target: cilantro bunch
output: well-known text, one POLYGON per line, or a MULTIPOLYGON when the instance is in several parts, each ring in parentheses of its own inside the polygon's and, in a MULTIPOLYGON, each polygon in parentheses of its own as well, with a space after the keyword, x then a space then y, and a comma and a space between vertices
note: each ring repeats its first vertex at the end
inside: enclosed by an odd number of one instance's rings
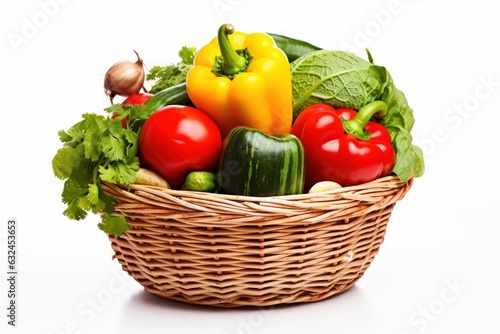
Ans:
MULTIPOLYGON (((65 181, 62 193, 62 201, 67 206, 63 213, 72 220, 81 220, 87 217, 88 213, 101 213, 102 221, 98 224, 99 228, 108 234, 118 236, 130 229, 125 217, 113 215, 115 201, 114 197, 105 193, 101 183, 105 182, 113 184, 130 185, 135 181, 135 175, 140 166, 138 156, 138 134, 144 122, 154 110, 146 104, 144 106, 115 104, 104 110, 110 114, 117 114, 121 116, 114 118, 93 113, 86 113, 82 115, 82 119, 67 130, 58 131, 59 138, 63 145, 54 156, 52 162, 53 171, 56 177, 65 181), (126 127, 122 126, 121 119, 127 119, 126 127)), ((149 92, 153 94, 186 81, 187 73, 193 65, 197 49, 193 47, 182 46, 178 54, 181 59, 178 63, 165 66, 154 66, 146 76, 147 80, 156 81, 149 92)))
POLYGON ((109 234, 119 236, 130 228, 124 217, 112 215, 115 202, 114 197, 105 193, 102 188, 101 182, 108 182, 114 184, 130 185, 134 182, 136 173, 139 168, 138 149, 138 132, 149 115, 146 109, 137 105, 126 105, 116 104, 104 110, 110 113, 116 113, 121 115, 113 119, 107 115, 88 113, 82 114, 82 120, 72 126, 66 131, 62 130, 58 132, 59 138, 63 145, 54 156, 52 162, 53 171, 56 177, 65 181, 62 193, 62 200, 67 206, 63 214, 74 220, 80 220, 85 218, 89 212, 94 213, 102 212, 102 220, 98 225, 100 229, 109 234), (125 116, 127 120, 127 126, 123 127, 121 121, 125 116))

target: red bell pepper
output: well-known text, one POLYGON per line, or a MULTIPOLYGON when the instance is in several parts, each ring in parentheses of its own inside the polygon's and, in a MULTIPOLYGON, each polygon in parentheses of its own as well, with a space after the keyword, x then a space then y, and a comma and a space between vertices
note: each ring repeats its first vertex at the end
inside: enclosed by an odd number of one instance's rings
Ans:
POLYGON ((301 140, 304 147, 305 154, 306 174, 305 188, 308 189, 318 181, 334 181, 343 186, 350 186, 370 181, 386 175, 390 174, 394 164, 395 152, 391 144, 391 137, 384 126, 369 119, 375 115, 379 118, 384 116, 387 111, 387 105, 381 101, 373 101, 362 108, 358 111, 346 108, 336 109, 328 105, 322 104, 312 105, 304 109, 299 115, 294 123, 291 132, 301 140))

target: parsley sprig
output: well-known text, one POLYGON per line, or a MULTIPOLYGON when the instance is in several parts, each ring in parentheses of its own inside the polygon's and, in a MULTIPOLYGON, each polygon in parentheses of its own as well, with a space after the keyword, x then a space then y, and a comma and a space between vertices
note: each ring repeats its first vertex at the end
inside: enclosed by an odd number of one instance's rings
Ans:
POLYGON ((110 113, 117 113, 121 115, 113 119, 107 115, 88 113, 82 114, 82 119, 67 130, 58 131, 59 138, 63 145, 57 152, 52 161, 53 172, 58 179, 65 180, 62 193, 62 200, 67 206, 63 213, 70 219, 79 220, 86 218, 89 212, 96 214, 102 212, 102 220, 98 225, 100 229, 111 235, 118 236, 131 228, 123 216, 112 215, 115 203, 114 197, 105 193, 102 188, 101 181, 116 184, 130 185, 134 182, 136 173, 139 168, 138 149, 138 134, 142 125, 149 115, 143 107, 135 105, 126 105, 116 104, 104 110, 110 113), (127 120, 127 127, 123 127, 121 121, 125 116, 127 120))
POLYGON ((150 93, 154 94, 169 87, 185 82, 188 71, 192 68, 197 50, 196 47, 191 47, 183 46, 178 53, 181 60, 175 64, 172 64, 164 66, 153 66, 146 75, 146 79, 149 81, 154 81, 154 83, 149 91, 150 93))

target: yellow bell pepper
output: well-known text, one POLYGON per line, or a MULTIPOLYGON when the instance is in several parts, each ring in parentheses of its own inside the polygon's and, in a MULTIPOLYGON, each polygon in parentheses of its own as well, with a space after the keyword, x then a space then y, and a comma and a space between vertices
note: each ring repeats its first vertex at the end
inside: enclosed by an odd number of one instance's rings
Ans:
POLYGON ((293 114, 291 76, 288 59, 283 51, 277 47, 272 37, 264 33, 246 33, 235 31, 233 25, 225 24, 218 29, 218 35, 211 42, 200 49, 195 58, 193 68, 189 71, 186 81, 186 88, 189 98, 197 108, 205 112, 216 122, 224 137, 236 126, 246 126, 257 129, 269 134, 290 133, 293 114))

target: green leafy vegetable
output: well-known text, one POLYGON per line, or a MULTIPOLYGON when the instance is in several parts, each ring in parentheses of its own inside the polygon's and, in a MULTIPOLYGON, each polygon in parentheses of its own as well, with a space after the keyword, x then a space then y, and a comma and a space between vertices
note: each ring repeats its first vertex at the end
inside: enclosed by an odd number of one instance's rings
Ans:
POLYGON ((367 104, 377 99, 381 92, 381 81, 377 72, 372 70, 372 64, 348 52, 340 51, 321 50, 308 53, 291 63, 294 119, 298 116, 301 110, 312 104, 325 103, 338 108, 342 107, 358 109, 367 104))
POLYGON ((103 215, 102 222, 98 224, 99 228, 107 233, 115 236, 119 236, 124 233, 128 231, 130 228, 124 216, 119 216, 103 215))
POLYGON ((325 103, 337 108, 345 107, 359 110, 363 106, 375 100, 382 100, 388 105, 388 111, 385 117, 379 121, 389 130, 396 155, 393 171, 404 182, 413 176, 421 176, 424 171, 424 164, 422 152, 418 147, 412 144, 411 130, 414 124, 413 110, 409 106, 405 95, 395 87, 393 80, 386 68, 373 64, 372 56, 368 53, 368 62, 351 53, 344 51, 319 50, 308 53, 291 63, 294 120, 303 109, 312 104, 325 103))
POLYGON ((144 121, 149 115, 144 113, 142 106, 115 104, 105 110, 110 113, 117 113, 122 115, 114 119, 110 117, 91 113, 82 114, 82 120, 72 126, 66 131, 62 130, 58 132, 59 138, 63 145, 53 157, 52 164, 54 174, 57 178, 65 180, 62 193, 62 201, 67 205, 64 214, 71 219, 76 220, 84 219, 89 212, 94 213, 103 212, 102 221, 98 226, 105 232, 112 235, 119 236, 130 228, 124 217, 112 215, 115 202, 114 197, 106 194, 102 188, 101 181, 128 185, 134 182, 136 173, 139 168, 139 161, 137 156, 138 142, 138 133, 144 121), (122 125, 121 120, 124 116, 129 120, 126 129, 122 125))
POLYGON ((196 47, 189 47, 183 46, 177 55, 182 59, 178 63, 165 66, 156 66, 152 67, 146 77, 147 81, 155 81, 149 92, 153 94, 172 86, 185 82, 187 74, 193 65, 195 56, 197 51, 196 47))

